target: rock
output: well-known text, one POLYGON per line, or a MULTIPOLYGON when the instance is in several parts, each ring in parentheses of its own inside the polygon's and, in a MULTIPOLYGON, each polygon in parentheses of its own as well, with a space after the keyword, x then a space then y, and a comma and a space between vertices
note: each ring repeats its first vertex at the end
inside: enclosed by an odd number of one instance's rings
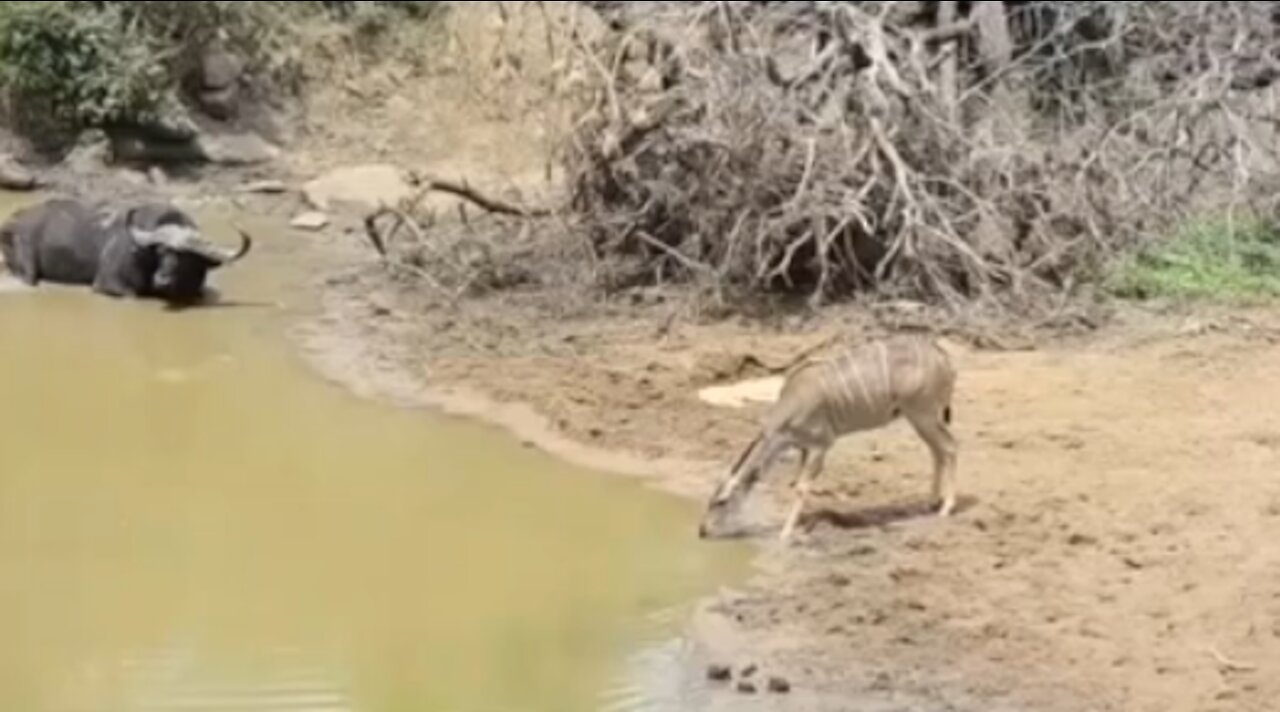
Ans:
POLYGON ((111 150, 107 137, 101 131, 86 131, 77 142, 76 146, 63 159, 63 164, 73 172, 79 174, 91 174, 107 165, 111 150))
POLYGON ((663 91, 665 81, 661 72, 658 68, 649 66, 640 77, 637 86, 639 91, 652 94, 663 91))
POLYGON ((199 86, 194 93, 198 104, 203 111, 212 118, 223 121, 230 119, 238 113, 240 101, 240 89, 239 80, 244 71, 244 64, 237 56, 220 46, 215 45, 206 50, 202 58, 199 75, 199 86))
POLYGON ((755 664, 749 664, 743 668, 740 672, 740 676, 743 678, 749 678, 754 676, 758 670, 758 666, 755 664))
POLYGON ((283 181, 266 179, 247 183, 241 187, 241 191, 245 193, 268 194, 279 194, 287 191, 287 186, 283 181))
POLYGON ((786 679, 775 676, 769 679, 768 684, 768 688, 771 693, 778 694, 788 694, 791 690, 791 685, 786 679))
POLYGON ((198 144, 193 141, 151 137, 135 131, 123 131, 110 134, 109 141, 111 158, 114 162, 135 163, 201 163, 205 158, 198 144))
POLYGON ((340 204, 351 204, 362 209, 376 209, 381 204, 394 206, 402 199, 412 196, 412 189, 402 171, 392 164, 370 164, 337 169, 304 185, 304 196, 308 203, 317 210, 327 211, 340 204))
POLYGON ((210 162, 222 165, 237 166, 260 164, 275 160, 280 155, 280 150, 255 133, 244 133, 242 134, 207 134, 200 137, 199 146, 204 158, 210 162))
POLYGON ((329 219, 327 215, 322 212, 315 211, 300 214, 292 219, 291 223, 291 227, 302 230, 315 231, 325 228, 329 223, 329 219))
POLYGON ((1098 540, 1094 537, 1083 534, 1077 533, 1071 535, 1068 539, 1068 545, 1074 547, 1090 547, 1098 545, 1098 540))
POLYGON ((117 171, 113 175, 123 182, 139 188, 148 185, 148 178, 145 173, 135 170, 126 168, 117 171))
POLYGON ((35 175, 8 156, 0 154, 0 189, 15 191, 29 191, 39 187, 39 183, 35 175))
POLYGON ((220 121, 225 121, 236 116, 239 106, 240 93, 237 85, 232 85, 221 89, 201 90, 197 95, 197 100, 201 110, 209 116, 220 121))
POLYGON ((142 124, 122 125, 115 128, 115 132, 134 133, 155 140, 181 142, 194 140, 200 132, 199 127, 184 113, 171 112, 170 114, 142 124))
POLYGON ((757 688, 755 684, 749 681, 739 681, 737 687, 738 693, 749 695, 753 695, 757 693, 757 688))
POLYGON ((149 170, 147 175, 151 183, 156 186, 163 186, 168 184, 168 176, 162 167, 158 166, 152 166, 149 170))
POLYGON ((238 57, 224 48, 215 46, 208 49, 202 58, 200 79, 202 89, 209 90, 223 90, 235 85, 243 72, 244 66, 238 57))
POLYGON ((707 668, 707 678, 712 681, 723 682, 730 680, 732 675, 732 670, 730 666, 726 665, 711 664, 707 668))

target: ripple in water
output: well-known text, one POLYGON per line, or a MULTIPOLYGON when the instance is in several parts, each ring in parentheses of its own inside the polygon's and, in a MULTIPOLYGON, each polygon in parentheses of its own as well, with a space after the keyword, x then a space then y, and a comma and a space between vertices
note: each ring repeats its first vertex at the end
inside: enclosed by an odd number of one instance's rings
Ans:
MULTIPOLYGON (((652 641, 642 646, 623 661, 620 672, 608 686, 602 696, 601 712, 687 712, 691 707, 692 697, 698 693, 686 675, 688 670, 693 669, 694 647, 685 637, 676 636, 652 641)), ((670 630, 686 617, 687 611, 678 607, 664 609, 652 615, 649 622, 655 629, 670 630)))
POLYGON ((181 649, 173 649, 122 660, 118 670, 124 691, 119 712, 355 712, 347 687, 328 673, 302 661, 297 654, 286 649, 276 651, 255 662, 253 675, 217 669, 212 663, 181 649))

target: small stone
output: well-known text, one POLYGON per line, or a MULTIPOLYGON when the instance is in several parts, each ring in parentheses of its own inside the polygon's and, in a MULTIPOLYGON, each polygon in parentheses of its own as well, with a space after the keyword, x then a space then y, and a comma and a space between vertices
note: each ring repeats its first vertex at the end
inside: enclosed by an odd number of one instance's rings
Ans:
POLYGON ((723 682, 730 680, 732 675, 732 670, 730 666, 726 665, 711 664, 707 668, 707 678, 712 681, 723 682))
POLYGON ((757 693, 757 688, 752 682, 744 680, 738 683, 737 687, 738 693, 749 695, 753 695, 757 693))
POLYGON ((788 680, 775 676, 769 679, 768 684, 768 688, 771 693, 778 694, 788 694, 791 690, 791 686, 788 680))
POLYGON ((313 211, 300 214, 291 220, 291 227, 302 230, 315 231, 325 228, 329 223, 329 219, 327 215, 318 211, 313 211))
POLYGON ((34 174, 7 155, 0 154, 0 188, 13 191, 26 191, 33 190, 40 186, 34 174))
POLYGON ((755 664, 750 664, 741 669, 740 676, 744 678, 749 678, 755 675, 758 670, 758 666, 755 664))
POLYGON ((244 184, 241 189, 244 193, 271 194, 277 194, 287 192, 287 186, 283 181, 275 180, 260 180, 244 184))
POLYGON ((202 135, 199 140, 199 151, 205 160, 219 165, 236 166, 245 166, 270 162, 278 158, 281 150, 265 139, 253 133, 238 134, 202 135))
POLYGON ((1098 543, 1097 539, 1091 536, 1077 533, 1070 536, 1068 540, 1068 544, 1073 547, 1094 546, 1098 543))
POLYGON ((135 186, 140 187, 147 184, 149 179, 146 174, 130 169, 123 169, 115 173, 121 180, 135 186))
POLYGON ((63 160, 63 164, 74 173, 86 174, 99 170, 108 164, 111 148, 105 134, 99 131, 87 131, 81 138, 77 144, 63 160))
POLYGON ((664 79, 661 72, 655 67, 650 66, 641 75, 637 84, 639 91, 647 93, 653 93, 661 91, 664 83, 664 79))

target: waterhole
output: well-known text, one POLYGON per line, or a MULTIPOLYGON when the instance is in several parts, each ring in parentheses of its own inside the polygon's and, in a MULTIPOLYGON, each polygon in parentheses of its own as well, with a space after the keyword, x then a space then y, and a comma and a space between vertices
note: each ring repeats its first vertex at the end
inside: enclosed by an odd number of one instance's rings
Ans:
MULTIPOLYGON (((258 240, 248 260, 213 276, 225 298, 251 306, 170 312, 154 303, 107 299, 80 288, 0 289, 0 709, 36 712, 279 710, 387 712, 564 712, 645 707, 645 692, 622 679, 640 650, 658 650, 676 632, 686 605, 742 572, 743 553, 696 541, 696 507, 623 478, 573 467, 481 425, 359 399, 308 370, 282 331, 306 301, 308 271, 296 262, 298 235, 253 224, 258 240)), ((219 225, 209 230, 219 240, 235 234, 219 225)))

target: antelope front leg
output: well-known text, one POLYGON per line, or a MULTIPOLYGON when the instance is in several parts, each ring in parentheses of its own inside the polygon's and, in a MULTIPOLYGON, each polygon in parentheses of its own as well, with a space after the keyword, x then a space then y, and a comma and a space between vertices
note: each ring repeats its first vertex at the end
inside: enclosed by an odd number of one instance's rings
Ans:
POLYGON ((810 454, 809 448, 799 448, 799 454, 797 466, 791 481, 790 486, 794 489, 798 486, 800 481, 803 476, 807 466, 810 454))
POLYGON ((789 541, 801 515, 806 505, 812 484, 822 468, 826 450, 818 450, 815 454, 807 448, 802 451, 802 467, 793 485, 796 498, 778 538, 784 542, 789 541))

